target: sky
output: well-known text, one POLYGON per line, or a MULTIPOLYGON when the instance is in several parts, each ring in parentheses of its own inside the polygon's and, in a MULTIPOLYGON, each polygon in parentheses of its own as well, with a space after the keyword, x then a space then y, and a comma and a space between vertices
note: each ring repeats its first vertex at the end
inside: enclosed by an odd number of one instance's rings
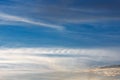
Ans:
MULTIPOLYGON (((32 72, 36 71, 42 73, 48 72, 71 71, 78 71, 82 69, 92 68, 95 67, 107 65, 115 65, 120 63, 120 58, 119 60, 120 52, 120 0, 0 0, 0 70, 4 70, 6 71, 10 70, 14 72, 15 71, 25 71, 32 72)), ((46 80, 52 80, 51 78, 46 80)), ((0 77, 2 79, 3 79, 1 75, 0 77)), ((64 80, 69 80, 65 78, 64 80)), ((45 80, 47 79, 42 79, 45 80)))

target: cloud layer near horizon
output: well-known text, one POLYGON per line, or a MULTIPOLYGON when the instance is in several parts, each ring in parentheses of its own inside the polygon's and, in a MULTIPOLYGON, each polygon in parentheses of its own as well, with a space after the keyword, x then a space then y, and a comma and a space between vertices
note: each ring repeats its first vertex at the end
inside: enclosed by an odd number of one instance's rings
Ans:
POLYGON ((120 60, 118 56, 119 56, 119 50, 117 49, 81 49, 63 48, 1 48, 0 51, 0 64, 3 64, 0 66, 0 70, 17 70, 21 71, 28 70, 28 71, 35 70, 39 71, 39 70, 43 72, 50 71, 76 71, 81 69, 88 68, 96 66, 102 66, 106 64, 113 64, 115 62, 119 62, 120 60))
MULTIPOLYGON (((46 80, 62 80, 80 80, 78 79, 87 80, 89 76, 90 78, 96 80, 106 79, 111 79, 111 77, 106 76, 98 75, 92 73, 84 72, 92 68, 93 69, 100 66, 111 65, 118 64, 120 60, 119 57, 119 49, 115 48, 80 48, 46 48, 42 47, 34 48, 24 48, 26 47, 20 48, 6 48, 2 47, 4 48, 0 48, 0 72, 1 70, 0 75, 1 73, 0 79, 5 80, 18 80, 19 78, 22 80, 31 80, 35 79, 37 80, 41 79, 46 80)), ((112 79, 116 80, 118 79, 117 77, 113 77, 112 79)))

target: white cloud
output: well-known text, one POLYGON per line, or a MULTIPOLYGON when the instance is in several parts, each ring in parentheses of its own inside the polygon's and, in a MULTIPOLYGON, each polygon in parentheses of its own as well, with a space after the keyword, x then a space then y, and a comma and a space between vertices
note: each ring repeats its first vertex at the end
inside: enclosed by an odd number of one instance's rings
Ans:
MULTIPOLYGON (((65 80, 69 80, 77 79, 75 80, 83 79, 87 79, 88 74, 86 75, 84 74, 84 69, 88 68, 86 67, 92 67, 88 65, 97 61, 105 61, 113 63, 111 62, 114 61, 120 61, 119 56, 119 49, 115 49, 111 48, 112 49, 102 48, 98 48, 100 49, 94 48, 89 49, 85 48, 84 49, 76 48, 46 48, 42 47, 40 48, 0 48, 0 67, 1 75, 0 79, 7 80, 13 79, 14 78, 15 80, 21 77, 21 79, 30 80, 35 79, 37 80, 42 78, 46 79, 59 80, 63 79, 65 80), (72 56, 67 57, 69 56, 62 57, 60 56, 56 56, 54 57, 49 55, 69 55, 73 55, 72 56), (41 56, 46 54, 50 54, 48 55, 49 56, 41 56), (74 56, 74 55, 78 55, 76 56, 74 56), (28 76, 30 77, 25 77, 28 76), (83 70, 81 70, 82 68, 83 70)), ((98 80, 99 80, 99 77, 95 79, 94 79, 94 77, 91 79, 98 80)), ((98 65, 100 64, 98 63, 97 63, 98 65)), ((91 74, 90 72, 89 74, 91 74)))
MULTIPOLYGON (((0 51, 0 62, 1 66, 0 67, 0 71, 2 68, 2 70, 6 69, 5 67, 8 67, 7 69, 14 69, 12 68, 13 66, 15 70, 38 70, 38 71, 42 69, 43 71, 41 72, 48 71, 63 71, 76 70, 76 71, 83 68, 92 67, 88 65, 97 62, 95 61, 102 62, 113 62, 118 61, 120 60, 118 56, 119 56, 119 50, 117 49, 90 49, 68 48, 1 48, 0 51), (2 65, 2 64, 5 64, 3 68, 2 65), (34 66, 37 65, 37 68, 34 66), (67 56, 68 55, 70 56, 67 56)), ((98 63, 97 63, 98 65, 100 64, 98 63)))
MULTIPOLYGON (((65 28, 62 26, 60 26, 46 23, 42 22, 39 22, 25 18, 17 16, 7 14, 3 13, 0 13, 0 19, 2 23, 16 22, 21 22, 35 25, 43 27, 54 28, 54 29, 63 30, 65 28)), ((10 25, 10 24, 9 23, 9 25, 10 25)), ((18 23, 18 25, 19 25, 19 24, 18 23)))

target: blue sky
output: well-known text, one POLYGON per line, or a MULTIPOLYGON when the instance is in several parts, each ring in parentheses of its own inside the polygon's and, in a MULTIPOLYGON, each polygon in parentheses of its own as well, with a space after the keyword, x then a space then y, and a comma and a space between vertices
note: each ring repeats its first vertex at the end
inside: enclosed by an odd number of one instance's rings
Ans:
MULTIPOLYGON (((120 49, 119 51, 120 45, 120 4, 120 0, 0 0, 0 70, 24 71, 28 71, 33 72, 37 70, 38 72, 55 71, 57 72, 62 71, 78 71, 84 68, 88 68, 101 66, 108 65, 119 64, 120 60, 119 58, 120 54, 119 55, 120 49)), ((51 80, 50 78, 46 80, 51 80)), ((66 80, 68 79, 63 79, 66 80)))
POLYGON ((119 16, 120 18, 119 12, 120 14, 119 8, 119 4, 120 2, 117 0, 115 0, 113 4, 113 0, 104 0, 106 1, 94 0, 91 1, 87 0, 70 0, 72 1, 66 0, 67 1, 61 0, 51 0, 53 1, 45 0, 34 0, 36 1, 30 0, 23 1, 17 0, 1 0, 0 3, 0 20, 1 18, 0 26, 1 46, 11 46, 13 43, 15 46, 22 47, 22 46, 29 47, 27 46, 36 47, 47 46, 70 47, 104 47, 102 46, 108 47, 119 46, 120 44, 120 38, 119 36, 120 32, 119 25, 120 27, 119 21, 120 23, 119 16))

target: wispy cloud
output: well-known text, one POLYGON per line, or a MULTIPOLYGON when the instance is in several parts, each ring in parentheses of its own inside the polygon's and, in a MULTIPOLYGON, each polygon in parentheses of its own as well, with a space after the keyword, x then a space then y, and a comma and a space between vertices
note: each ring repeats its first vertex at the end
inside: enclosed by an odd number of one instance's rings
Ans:
MULTIPOLYGON (((95 0, 90 1, 86 0, 87 1, 73 1, 75 0, 68 1, 60 0, 62 1, 56 0, 55 4, 49 3, 49 1, 38 1, 40 0, 32 1, 30 0, 28 3, 28 1, 10 0, 9 1, 8 3, 11 5, 8 5, 4 4, 0 5, 1 7, 0 6, 1 11, 10 13, 14 14, 18 14, 33 18, 41 19, 42 18, 44 20, 54 22, 54 23, 65 24, 69 22, 70 23, 89 23, 98 22, 111 21, 120 20, 119 17, 120 19, 119 11, 119 7, 120 7, 118 3, 120 3, 118 0, 113 2, 114 1, 93 1, 95 0), (69 6, 70 3, 73 6, 69 6), (11 4, 13 3, 17 5, 15 5, 11 4), (102 4, 103 2, 104 4, 104 5, 102 4), (34 5, 35 4, 37 5, 34 5)), ((39 22, 40 23, 33 21, 33 22, 26 20, 24 21, 28 23, 33 23, 39 25, 47 26, 46 24, 39 22)), ((55 26, 54 24, 53 28, 55 26)), ((53 25, 48 25, 51 26, 53 25)), ((2 2, 4 2, 3 0, 2 2)))
MULTIPOLYGON (((36 22, 38 21, 30 20, 30 19, 17 16, 7 14, 3 13, 0 13, 0 17, 1 21, 3 21, 7 23, 8 21, 8 23, 11 22, 21 22, 35 25, 42 27, 55 28, 53 29, 63 30, 64 28, 65 27, 61 26, 49 24, 42 22, 36 22)), ((9 23, 9 25, 10 25, 10 24, 9 23)), ((18 23, 18 25, 19 25, 19 24, 18 23)))

